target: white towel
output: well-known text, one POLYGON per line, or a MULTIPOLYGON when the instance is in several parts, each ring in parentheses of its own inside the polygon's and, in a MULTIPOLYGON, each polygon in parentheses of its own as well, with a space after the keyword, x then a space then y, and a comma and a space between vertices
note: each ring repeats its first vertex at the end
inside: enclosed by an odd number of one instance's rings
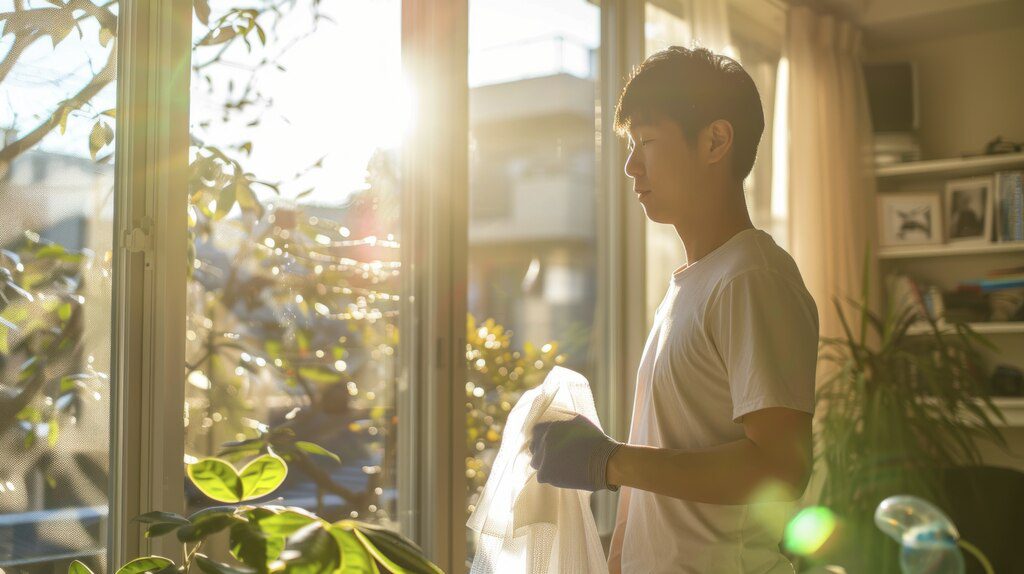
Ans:
POLYGON ((470 574, 605 574, 609 571, 589 502, 592 494, 588 491, 564 489, 537 482, 535 470, 531 467, 528 446, 533 426, 540 422, 571 419, 579 413, 600 427, 588 380, 579 373, 555 366, 541 385, 525 393, 510 412, 503 434, 501 445, 487 482, 475 510, 466 525, 480 534, 470 574))

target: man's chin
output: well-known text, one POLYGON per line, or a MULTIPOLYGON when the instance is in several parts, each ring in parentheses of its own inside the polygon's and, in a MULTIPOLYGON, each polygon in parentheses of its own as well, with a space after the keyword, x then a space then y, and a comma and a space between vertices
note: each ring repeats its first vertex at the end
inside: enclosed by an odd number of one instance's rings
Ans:
POLYGON ((645 205, 643 207, 646 217, 652 222, 661 224, 668 223, 667 219, 657 210, 645 205))

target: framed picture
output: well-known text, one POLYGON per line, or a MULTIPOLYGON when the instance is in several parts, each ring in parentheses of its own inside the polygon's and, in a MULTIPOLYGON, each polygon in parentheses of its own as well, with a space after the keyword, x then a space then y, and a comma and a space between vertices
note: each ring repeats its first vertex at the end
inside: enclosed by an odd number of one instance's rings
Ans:
POLYGON ((882 246, 901 246, 935 244, 942 243, 943 238, 942 213, 940 195, 936 193, 892 193, 878 195, 880 242, 882 246))
POLYGON ((949 242, 964 243, 988 243, 992 237, 993 213, 993 177, 980 177, 948 181, 946 185, 945 208, 946 224, 946 236, 949 242))

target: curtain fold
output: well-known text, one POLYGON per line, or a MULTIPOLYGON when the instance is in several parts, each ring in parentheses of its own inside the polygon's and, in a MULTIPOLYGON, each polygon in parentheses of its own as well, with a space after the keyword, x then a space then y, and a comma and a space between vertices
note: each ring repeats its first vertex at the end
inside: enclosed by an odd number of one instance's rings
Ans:
POLYGON ((842 336, 843 331, 833 301, 848 298, 860 299, 865 251, 875 238, 873 210, 875 189, 870 153, 871 129, 861 64, 862 34, 853 24, 830 14, 821 14, 806 5, 789 9, 784 54, 788 62, 788 101, 777 102, 788 107, 788 182, 779 180, 773 194, 783 194, 787 197, 790 250, 818 307, 822 337, 842 336))

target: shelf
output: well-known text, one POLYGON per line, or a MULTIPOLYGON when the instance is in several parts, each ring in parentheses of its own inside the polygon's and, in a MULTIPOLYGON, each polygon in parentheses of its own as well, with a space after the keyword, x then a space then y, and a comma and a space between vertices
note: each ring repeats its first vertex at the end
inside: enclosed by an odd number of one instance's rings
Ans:
MULTIPOLYGON (((1001 421, 996 417, 994 412, 990 411, 988 413, 996 427, 1010 428, 1017 427, 1024 427, 1024 397, 992 397, 992 401, 994 405, 1002 414, 1005 421, 1001 421)), ((967 413, 963 413, 960 418, 968 422, 977 421, 976 417, 967 413)), ((935 404, 935 399, 930 397, 921 399, 922 402, 928 404, 935 404)), ((975 404, 984 408, 984 403, 979 399, 975 399, 975 404)))
MULTIPOLYGON (((977 333, 982 334, 1009 334, 1024 333, 1024 321, 1016 321, 1014 322, 978 322, 968 323, 968 326, 977 333)), ((922 335, 931 333, 931 326, 926 323, 912 325, 907 331, 907 335, 922 335)), ((952 327, 952 325, 948 325, 940 321, 939 325, 940 331, 952 327)))
POLYGON ((875 169, 875 175, 879 178, 914 176, 959 176, 979 174, 1017 167, 1024 167, 1024 153, 994 155, 921 161, 882 166, 875 169))
POLYGON ((995 422, 996 426, 1003 427, 1024 427, 1024 397, 994 397, 993 402, 1003 415, 1005 419, 1005 423, 997 420, 995 422))
POLYGON ((916 258, 986 254, 994 254, 1020 252, 1024 252, 1024 241, 1016 241, 1014 242, 994 242, 986 244, 963 245, 953 244, 945 244, 899 247, 883 247, 879 249, 878 258, 883 259, 916 258))

